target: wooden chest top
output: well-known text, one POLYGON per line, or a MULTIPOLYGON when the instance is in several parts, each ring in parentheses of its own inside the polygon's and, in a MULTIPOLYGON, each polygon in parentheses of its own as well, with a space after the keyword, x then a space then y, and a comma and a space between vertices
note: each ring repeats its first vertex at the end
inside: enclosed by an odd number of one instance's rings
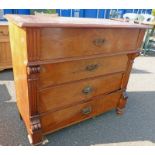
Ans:
POLYGON ((24 15, 6 15, 5 17, 10 21, 19 26, 20 27, 80 27, 80 28, 84 27, 89 28, 87 27, 100 28, 106 28, 104 27, 113 28, 140 28, 144 29, 150 27, 150 26, 138 24, 131 23, 125 22, 117 21, 106 19, 96 19, 84 18, 66 17, 52 17, 29 15, 30 16, 24 15))

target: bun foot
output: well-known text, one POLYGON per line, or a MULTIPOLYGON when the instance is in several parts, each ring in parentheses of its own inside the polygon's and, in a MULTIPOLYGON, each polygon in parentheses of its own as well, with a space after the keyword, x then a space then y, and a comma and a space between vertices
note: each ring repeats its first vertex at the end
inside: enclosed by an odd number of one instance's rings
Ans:
POLYGON ((122 109, 118 107, 117 109, 116 107, 116 114, 119 115, 123 115, 124 113, 124 108, 122 109))
POLYGON ((42 135, 41 135, 40 131, 36 131, 36 132, 32 134, 28 134, 28 139, 30 144, 33 145, 40 145, 44 142, 43 139, 42 135))
POLYGON ((30 124, 31 122, 30 127, 30 131, 28 131, 29 133, 28 138, 31 145, 38 145, 42 143, 43 139, 43 137, 41 127, 40 117, 38 115, 34 116, 36 115, 32 116, 30 119, 30 124))
POLYGON ((121 96, 119 104, 117 106, 116 110, 116 114, 121 115, 125 114, 124 113, 125 106, 127 102, 128 96, 125 90, 122 94, 122 96, 121 96))

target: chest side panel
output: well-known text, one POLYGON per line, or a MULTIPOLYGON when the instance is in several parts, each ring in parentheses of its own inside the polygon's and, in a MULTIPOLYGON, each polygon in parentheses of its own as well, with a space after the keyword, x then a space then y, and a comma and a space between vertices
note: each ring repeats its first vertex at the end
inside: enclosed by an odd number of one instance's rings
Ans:
POLYGON ((25 29, 22 29, 11 23, 9 25, 10 38, 11 44, 12 57, 13 63, 13 69, 14 77, 16 92, 17 105, 20 112, 27 126, 28 129, 29 127, 29 107, 28 94, 27 75, 26 64, 25 64, 27 57, 27 48, 26 33, 25 29))

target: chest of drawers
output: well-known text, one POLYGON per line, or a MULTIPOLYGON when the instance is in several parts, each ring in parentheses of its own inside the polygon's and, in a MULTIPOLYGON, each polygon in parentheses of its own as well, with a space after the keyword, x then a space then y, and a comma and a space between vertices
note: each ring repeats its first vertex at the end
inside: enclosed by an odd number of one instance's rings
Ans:
POLYGON ((12 68, 12 65, 11 52, 10 46, 9 35, 8 25, 7 22, 0 22, 0 70, 6 69, 8 68, 12 68))
POLYGON ((17 105, 20 113, 25 123, 31 142, 34 144, 41 142, 44 135, 55 131, 73 124, 103 113, 116 108, 117 113, 121 114, 127 100, 126 89, 134 58, 140 54, 138 50, 141 44, 145 32, 146 26, 100 19, 65 18, 61 17, 52 18, 48 17, 9 15, 5 17, 9 20, 9 27, 13 60, 14 78, 16 87, 17 105))

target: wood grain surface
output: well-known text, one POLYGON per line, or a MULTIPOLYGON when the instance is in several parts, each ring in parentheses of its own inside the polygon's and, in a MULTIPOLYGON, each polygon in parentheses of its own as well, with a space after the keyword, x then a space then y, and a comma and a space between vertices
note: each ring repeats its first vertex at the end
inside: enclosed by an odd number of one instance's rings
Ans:
POLYGON ((127 102, 127 97, 126 90, 129 77, 134 59, 138 56, 140 47, 146 30, 149 26, 145 26, 136 24, 126 23, 109 20, 99 19, 87 19, 56 17, 32 16, 8 15, 6 16, 9 21, 9 29, 13 62, 14 79, 16 88, 17 104, 20 113, 25 123, 29 135, 30 143, 35 144, 40 143, 46 134, 60 129, 116 108, 118 114, 122 114, 123 109, 127 102))
POLYGON ((42 130, 43 130, 44 133, 50 133, 59 129, 63 128, 72 124, 74 124, 92 117, 95 116, 116 108, 118 103, 121 96, 121 91, 118 91, 118 92, 107 95, 100 96, 90 101, 76 105, 77 106, 72 106, 68 108, 65 108, 62 110, 57 111, 49 113, 45 115, 41 116, 41 122, 43 126, 42 130))
POLYGON ((43 28, 40 33, 40 60, 47 60, 60 58, 64 58, 81 56, 83 56, 106 53, 116 53, 126 51, 133 51, 137 49, 137 48, 136 44, 138 39, 139 29, 125 29, 121 28, 109 29, 110 28, 102 29, 98 29, 92 28, 84 29, 78 28, 80 29, 70 28, 71 29, 63 28, 43 28))
POLYGON ((59 84, 68 82, 73 81, 84 79, 101 75, 106 75, 111 73, 115 73, 123 71, 125 71, 127 66, 128 60, 128 59, 127 55, 118 55, 116 56, 95 58, 91 59, 80 60, 74 61, 70 61, 59 63, 44 64, 40 66, 39 85, 39 87, 40 89, 59 84))
POLYGON ((38 109, 40 113, 42 112, 46 112, 50 110, 54 110, 59 108, 74 104, 75 102, 76 104, 79 102, 84 102, 89 99, 93 97, 98 95, 112 92, 117 90, 121 88, 121 82, 123 74, 121 73, 112 75, 104 76, 103 76, 91 79, 84 80, 67 84, 61 85, 54 87, 45 89, 41 91, 39 91, 39 96, 38 109), (87 88, 89 92, 84 92, 87 91, 87 88))
POLYGON ((11 52, 10 43, 9 34, 8 25, 3 24, 2 25, 0 21, 0 70, 11 68, 12 68, 12 61, 11 52))
POLYGON ((5 15, 5 18, 12 22, 16 24, 20 27, 70 27, 68 28, 75 27, 82 27, 89 28, 87 27, 100 28, 106 27, 115 28, 121 27, 122 29, 123 27, 130 28, 143 28, 141 29, 151 28, 151 26, 138 24, 123 22, 106 19, 95 19, 85 18, 67 17, 53 17, 43 16, 27 15, 5 15))

